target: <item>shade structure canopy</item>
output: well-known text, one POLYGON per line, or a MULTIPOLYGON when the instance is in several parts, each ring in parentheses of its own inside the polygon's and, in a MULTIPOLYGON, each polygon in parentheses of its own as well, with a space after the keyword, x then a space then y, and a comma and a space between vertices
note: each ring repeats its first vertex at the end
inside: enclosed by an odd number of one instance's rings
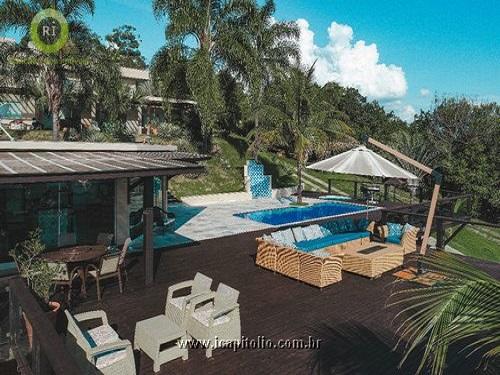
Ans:
POLYGON ((417 176, 388 160, 364 146, 358 146, 358 147, 325 160, 312 164, 306 168, 337 173, 386 178, 393 178, 409 180, 418 180, 417 176))

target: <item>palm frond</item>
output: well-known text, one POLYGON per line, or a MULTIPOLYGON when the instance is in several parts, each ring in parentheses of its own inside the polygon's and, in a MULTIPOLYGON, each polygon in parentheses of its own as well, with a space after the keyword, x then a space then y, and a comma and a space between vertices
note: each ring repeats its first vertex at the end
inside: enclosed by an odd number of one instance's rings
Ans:
POLYGON ((484 358, 498 355, 500 346, 500 282, 489 275, 477 269, 464 261, 446 253, 437 253, 420 259, 426 267, 445 276, 444 280, 431 287, 405 289, 394 292, 391 297, 390 306, 398 306, 402 308, 396 319, 402 319, 398 331, 400 338, 400 344, 406 341, 406 354, 403 361, 418 347, 425 345, 423 356, 420 364, 419 372, 429 365, 432 374, 442 374, 446 365, 448 349, 452 344, 463 344, 463 350, 469 355, 476 352, 481 352, 484 358))

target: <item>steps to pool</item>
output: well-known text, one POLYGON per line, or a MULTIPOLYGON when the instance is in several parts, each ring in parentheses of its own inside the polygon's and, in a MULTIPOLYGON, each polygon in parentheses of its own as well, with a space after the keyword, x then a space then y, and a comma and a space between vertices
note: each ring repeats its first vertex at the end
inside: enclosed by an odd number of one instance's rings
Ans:
POLYGON ((251 195, 253 199, 268 198, 272 198, 272 183, 271 176, 267 175, 264 175, 264 166, 254 160, 248 160, 245 169, 245 183, 247 190, 251 195))

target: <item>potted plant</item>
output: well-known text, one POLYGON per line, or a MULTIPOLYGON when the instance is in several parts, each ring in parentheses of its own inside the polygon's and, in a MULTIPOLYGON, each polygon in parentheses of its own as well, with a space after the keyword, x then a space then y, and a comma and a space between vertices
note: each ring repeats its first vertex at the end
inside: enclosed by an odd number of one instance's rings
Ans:
MULTIPOLYGON (((8 253, 15 261, 21 277, 25 279, 29 287, 40 300, 42 305, 46 310, 51 312, 55 315, 59 310, 61 306, 59 302, 50 301, 50 291, 53 284, 53 279, 55 275, 55 271, 50 268, 47 262, 43 260, 40 256, 45 250, 45 246, 41 239, 41 229, 30 232, 27 239, 17 244, 14 249, 8 253)), ((32 345, 32 326, 25 314, 23 312, 30 349, 32 345)))

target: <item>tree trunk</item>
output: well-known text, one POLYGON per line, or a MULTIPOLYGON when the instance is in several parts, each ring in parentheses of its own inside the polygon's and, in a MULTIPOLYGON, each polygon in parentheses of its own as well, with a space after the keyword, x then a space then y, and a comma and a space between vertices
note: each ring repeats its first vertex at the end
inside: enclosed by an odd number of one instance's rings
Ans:
POLYGON ((55 67, 55 68, 47 70, 46 75, 46 80, 45 85, 48 99, 49 109, 52 115, 52 130, 53 128, 52 135, 53 141, 59 141, 60 119, 59 114, 60 114, 63 91, 63 87, 64 79, 62 71, 62 67, 55 67))
POLYGON ((297 163, 298 187, 297 190, 297 203, 302 204, 303 199, 302 198, 302 164, 299 160, 297 163))
POLYGON ((258 155, 260 148, 260 143, 259 124, 259 116, 257 112, 256 111, 254 118, 255 138, 254 142, 253 157, 255 161, 258 161, 258 155))

